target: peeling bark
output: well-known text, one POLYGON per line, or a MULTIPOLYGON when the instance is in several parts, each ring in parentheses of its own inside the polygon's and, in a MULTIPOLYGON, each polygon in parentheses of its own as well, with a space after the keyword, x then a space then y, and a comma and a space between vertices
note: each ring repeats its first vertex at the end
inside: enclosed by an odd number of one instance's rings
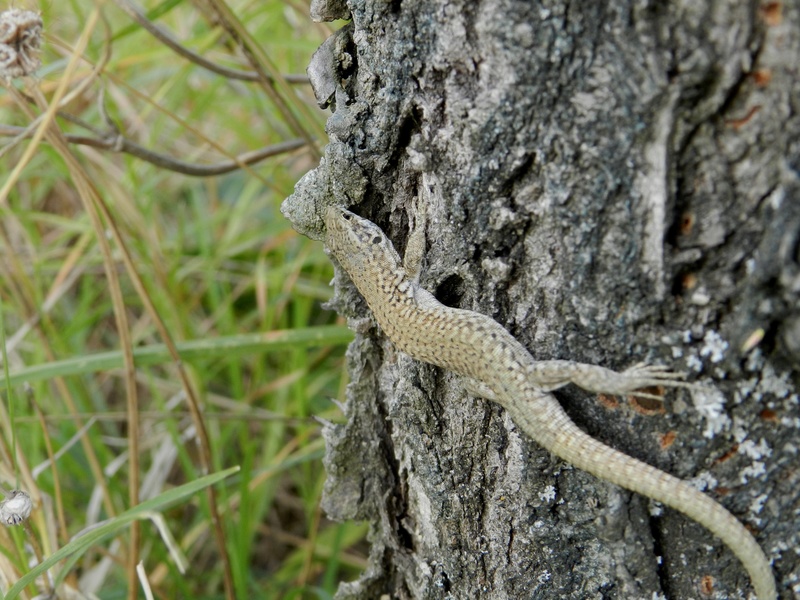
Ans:
MULTIPOLYGON (((330 197, 381 225, 402 253, 413 201, 422 194, 428 210, 428 251, 420 283, 446 304, 481 312, 503 323, 538 359, 563 358, 621 369, 641 360, 687 370, 719 393, 668 392, 663 413, 620 398, 596 398, 572 387, 556 395, 577 423, 597 439, 680 477, 695 480, 749 526, 774 564, 782 599, 799 595, 800 421, 796 389, 800 347, 800 220, 798 80, 800 16, 796 7, 742 1, 579 3, 490 0, 482 2, 356 0, 314 9, 317 15, 349 10, 353 20, 317 59, 320 103, 331 101, 330 142, 320 166, 301 181, 283 209, 298 230, 320 240, 319 205, 330 197)), ((328 481, 323 508, 334 519, 361 519, 371 522, 371 564, 358 581, 342 584, 336 598, 658 598, 748 597, 749 581, 731 553, 697 523, 568 466, 525 438, 497 405, 467 396, 455 375, 409 360, 381 335, 345 274, 339 272, 333 305, 356 322, 359 334, 347 353, 351 377, 343 425, 326 427, 328 481)))

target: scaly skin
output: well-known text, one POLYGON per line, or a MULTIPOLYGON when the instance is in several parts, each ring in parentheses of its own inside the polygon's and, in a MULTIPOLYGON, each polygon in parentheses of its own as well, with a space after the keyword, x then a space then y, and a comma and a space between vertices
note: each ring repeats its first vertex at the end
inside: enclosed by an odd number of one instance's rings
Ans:
POLYGON ((330 207, 325 211, 326 245, 349 275, 367 302, 381 328, 396 347, 415 359, 448 369, 466 378, 467 386, 503 406, 522 430, 543 447, 573 465, 597 477, 663 503, 683 513, 704 526, 721 539, 741 561, 747 570, 759 600, 776 600, 777 592, 769 561, 754 538, 734 516, 718 503, 681 480, 601 443, 579 429, 570 419, 550 391, 572 382, 589 391, 622 394, 653 385, 686 386, 678 375, 657 367, 639 365, 620 373, 602 367, 567 361, 536 361, 525 348, 494 320, 479 313, 444 306, 409 277, 390 241, 375 224, 341 208, 330 207))

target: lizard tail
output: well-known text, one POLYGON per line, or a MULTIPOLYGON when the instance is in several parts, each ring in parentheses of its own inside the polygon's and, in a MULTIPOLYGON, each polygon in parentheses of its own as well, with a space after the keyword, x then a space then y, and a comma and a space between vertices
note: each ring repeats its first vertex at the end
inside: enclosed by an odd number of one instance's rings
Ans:
MULTIPOLYGON (((543 432, 541 427, 522 427, 528 434, 556 455, 577 467, 599 478, 667 505, 685 514, 705 527, 723 541, 741 561, 750 576, 752 584, 759 600, 776 600, 777 596, 774 577, 768 560, 752 534, 722 505, 683 481, 648 464, 631 457, 596 440, 578 428, 561 409, 562 414, 550 421, 549 432, 543 432)), ((523 411, 512 410, 512 416, 519 425, 530 425, 529 421, 523 411)))

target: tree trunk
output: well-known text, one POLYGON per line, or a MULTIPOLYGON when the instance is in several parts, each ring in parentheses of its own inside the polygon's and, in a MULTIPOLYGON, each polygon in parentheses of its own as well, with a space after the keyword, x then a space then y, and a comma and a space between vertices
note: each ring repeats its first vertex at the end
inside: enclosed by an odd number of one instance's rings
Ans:
MULTIPOLYGON (((302 180, 283 210, 300 232, 321 239, 319 208, 332 199, 379 224, 403 254, 413 202, 420 197, 429 218, 421 285, 446 304, 484 313, 501 323, 539 359, 563 358, 621 369, 640 361, 669 365, 714 388, 704 392, 668 391, 663 406, 630 398, 598 397, 571 387, 555 394, 578 425, 608 445, 699 485, 748 525, 773 563, 782 599, 799 594, 800 425, 796 367, 800 358, 800 220, 798 84, 800 21, 797 7, 751 1, 578 3, 487 0, 483 2, 351 0, 352 23, 336 33, 317 54, 310 70, 319 102, 334 101, 328 128, 331 140, 321 165, 302 180)), ((337 272, 335 307, 356 322, 358 334, 347 353, 351 377, 343 424, 325 427, 328 476, 323 509, 334 519, 366 519, 372 524, 370 565, 357 582, 342 583, 337 598, 652 598, 746 598, 750 580, 729 549, 700 526, 678 513, 573 468, 527 439, 498 405, 469 396, 456 376, 399 354, 379 331, 345 273, 337 272)), ((344 8, 316 4, 315 14, 342 18, 344 8)))

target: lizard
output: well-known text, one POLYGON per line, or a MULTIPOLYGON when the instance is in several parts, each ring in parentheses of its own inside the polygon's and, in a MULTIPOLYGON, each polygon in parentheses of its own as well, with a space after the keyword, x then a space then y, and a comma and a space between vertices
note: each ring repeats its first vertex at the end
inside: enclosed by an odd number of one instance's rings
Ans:
MULTIPOLYGON (((676 509, 702 525, 723 541, 744 565, 759 600, 776 600, 776 585, 769 561, 752 534, 722 505, 682 480, 604 444, 584 432, 570 418, 551 392, 570 383, 591 392, 621 395, 652 386, 690 387, 679 373, 673 373, 664 367, 641 363, 621 372, 594 365, 564 360, 536 361, 526 348, 495 320, 481 313, 445 306, 417 283, 419 264, 408 265, 410 253, 416 263, 421 260, 420 242, 424 247, 424 227, 416 226, 409 239, 405 265, 385 233, 374 223, 338 206, 324 207, 325 245, 361 293, 381 329, 394 346, 414 359, 447 369, 461 376, 468 392, 496 402, 506 410, 518 427, 534 441, 556 456, 597 477, 676 509)), ((637 396, 650 396, 638 391, 637 396)))

